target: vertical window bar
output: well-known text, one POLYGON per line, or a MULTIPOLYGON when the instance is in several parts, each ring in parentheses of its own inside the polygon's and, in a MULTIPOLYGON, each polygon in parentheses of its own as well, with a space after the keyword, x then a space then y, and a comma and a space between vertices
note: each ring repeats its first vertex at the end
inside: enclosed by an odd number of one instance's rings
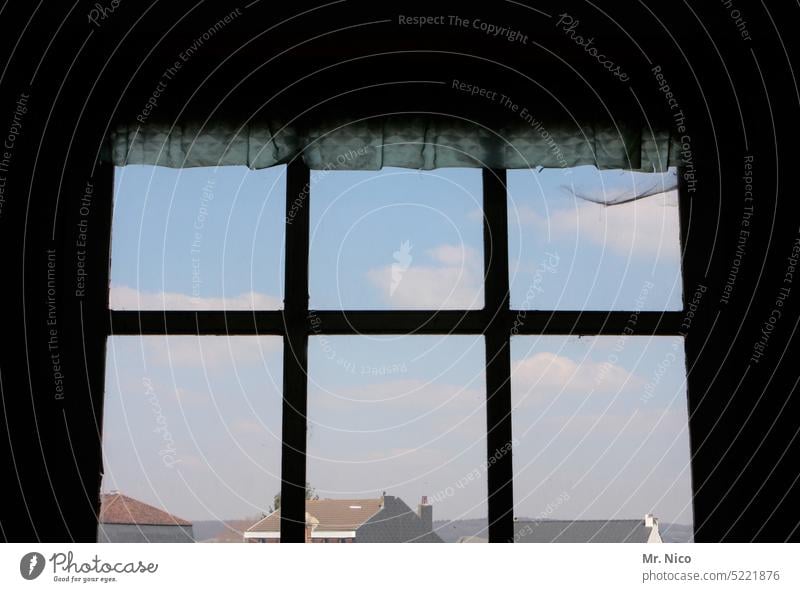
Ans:
POLYGON ((298 157, 287 166, 286 192, 285 272, 283 378, 282 437, 280 531, 281 542, 305 542, 305 511, 307 403, 307 359, 308 337, 306 326, 309 297, 309 225, 310 171, 298 157))
MULTIPOLYGON (((74 388, 85 393, 85 405, 72 407, 80 410, 78 415, 89 420, 87 411, 90 407, 94 430, 86 429, 77 422, 74 413, 65 410, 64 420, 70 424, 72 455, 76 463, 75 468, 81 472, 80 481, 83 488, 79 495, 89 502, 91 509, 82 504, 76 506, 85 518, 90 510, 92 517, 78 527, 68 526, 70 537, 74 542, 96 542, 100 510, 100 490, 103 472, 102 437, 102 421, 105 398, 105 375, 109 300, 111 240, 114 197, 114 168, 109 162, 96 165, 92 181, 95 193, 85 219, 92 230, 90 246, 85 253, 85 269, 92 281, 87 281, 84 295, 78 299, 76 312, 66 324, 79 326, 82 344, 82 355, 78 356, 85 370, 83 378, 76 371, 74 388)), ((72 248, 78 249, 74 234, 77 222, 73 216, 83 217, 83 213, 77 205, 67 207, 69 220, 65 220, 63 210, 59 213, 59 223, 73 230, 67 234, 67 241, 72 248)), ((76 260, 78 253, 65 249, 65 260, 76 260)), ((61 503, 68 501, 62 496, 61 503)))
POLYGON ((507 322, 510 316, 509 301, 507 202, 506 189, 506 170, 483 169, 484 242, 484 279, 486 326, 485 340, 486 346, 487 442, 488 517, 490 542, 512 542, 514 534, 513 511, 513 487, 511 400, 510 371, 510 335, 507 322))
POLYGON ((680 165, 677 170, 678 180, 678 211, 680 231, 679 235, 680 251, 680 271, 683 289, 682 298, 682 312, 686 311, 687 302, 692 296, 691 291, 693 289, 686 280, 687 275, 685 273, 686 261, 685 257, 687 243, 689 236, 692 209, 691 208, 691 201, 688 195, 687 186, 687 182, 684 173, 684 166, 680 165))

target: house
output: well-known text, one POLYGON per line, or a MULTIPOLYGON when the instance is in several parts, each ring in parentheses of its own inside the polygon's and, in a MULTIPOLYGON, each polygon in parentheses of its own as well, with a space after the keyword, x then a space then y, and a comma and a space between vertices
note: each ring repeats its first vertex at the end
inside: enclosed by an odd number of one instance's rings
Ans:
MULTIPOLYGON (((379 498, 369 499, 332 499, 306 500, 306 542, 321 543, 406 542, 444 542, 433 530, 432 507, 424 496, 415 513, 400 497, 385 495, 379 498)), ((245 542, 280 542, 280 509, 270 514, 246 530, 244 534, 245 542)))
POLYGON ((101 495, 101 507, 96 541, 103 543, 153 542, 158 543, 194 543, 192 523, 175 516, 155 507, 117 492, 101 495))
POLYGON ((658 519, 648 513, 643 519, 601 520, 520 520, 515 522, 514 541, 524 543, 661 543, 658 519))
MULTIPOLYGON (((662 543, 658 519, 651 514, 646 514, 643 520, 632 519, 612 520, 531 520, 523 519, 515 521, 514 543, 662 543)), ((486 536, 466 535, 458 538, 457 543, 488 543, 486 536)))

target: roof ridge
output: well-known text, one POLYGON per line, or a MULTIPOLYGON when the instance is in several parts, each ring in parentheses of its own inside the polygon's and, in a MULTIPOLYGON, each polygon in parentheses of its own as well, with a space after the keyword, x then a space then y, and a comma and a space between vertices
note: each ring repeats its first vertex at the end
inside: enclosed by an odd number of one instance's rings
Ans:
MULTIPOLYGON (((316 527, 318 531, 323 532, 331 529, 338 530, 353 530, 359 527, 378 513, 383 508, 383 498, 354 498, 350 499, 330 499, 306 500, 306 518, 314 518, 318 523, 316 527)), ((279 524, 280 508, 259 519, 246 530, 250 532, 279 532, 279 524)))
POLYGON ((601 522, 605 523, 612 522, 622 522, 639 521, 644 522, 644 518, 617 518, 613 519, 520 519, 516 520, 517 523, 536 522, 601 522))
POLYGON ((321 498, 317 499, 306 500, 307 503, 312 502, 379 502, 383 498, 321 498))
POLYGON ((191 526, 192 522, 179 517, 164 509, 118 492, 101 495, 101 504, 99 521, 104 523, 152 525, 163 524, 171 524, 183 526, 191 526), (135 515, 141 509, 155 513, 156 517, 138 520, 135 515), (122 516, 113 517, 109 516, 112 507, 116 508, 118 500, 122 500, 122 516))

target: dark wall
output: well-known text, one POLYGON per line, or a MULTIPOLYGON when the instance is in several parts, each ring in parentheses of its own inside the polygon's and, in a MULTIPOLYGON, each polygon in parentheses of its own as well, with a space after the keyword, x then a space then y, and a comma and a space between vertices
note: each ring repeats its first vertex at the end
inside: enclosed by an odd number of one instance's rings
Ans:
POLYGON ((686 339, 697 541, 785 540, 798 537, 799 511, 788 502, 797 490, 797 345, 793 338, 797 325, 798 278, 787 276, 799 230, 794 205, 796 191, 789 154, 797 129, 798 90, 788 61, 796 47, 797 6, 740 0, 727 3, 602 2, 485 3, 470 9, 438 3, 369 3, 348 0, 315 10, 306 4, 263 2, 244 8, 199 46, 196 40, 237 7, 236 2, 122 2, 104 14, 92 13, 96 3, 5 3, 0 26, 2 113, 0 132, 7 143, 0 168, 0 237, 4 257, 0 429, 0 460, 5 486, 0 535, 7 540, 95 540, 101 465, 100 444, 111 200, 111 169, 98 163, 103 138, 112 126, 140 116, 170 67, 182 62, 163 87, 147 121, 275 116, 307 122, 331 114, 354 117, 390 111, 434 111, 493 122, 515 116, 500 105, 452 89, 454 78, 497 90, 551 120, 570 117, 585 124, 622 120, 681 123, 691 164, 685 168, 684 272, 687 302, 699 293, 686 339), (399 15, 457 15, 519 30, 526 43, 460 25, 400 26, 399 15), (609 73, 572 36, 588 38, 621 68, 609 73), (671 110, 654 72, 660 67, 678 106, 671 110), (573 29, 557 24, 563 14, 578 22, 573 29), (78 246, 82 229, 87 229, 87 246, 78 246), (184 62, 180 56, 194 45, 195 53, 184 62))
POLYGON ((191 526, 169 525, 145 525, 123 524, 102 524, 98 525, 97 542, 106 543, 195 543, 191 526))

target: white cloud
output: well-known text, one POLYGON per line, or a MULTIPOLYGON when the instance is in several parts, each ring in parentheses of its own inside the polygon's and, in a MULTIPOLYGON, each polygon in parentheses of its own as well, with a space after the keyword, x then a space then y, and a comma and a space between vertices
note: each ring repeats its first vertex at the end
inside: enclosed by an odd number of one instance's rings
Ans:
POLYGON ((589 202, 578 203, 574 208, 552 209, 547 217, 541 215, 530 207, 523 205, 517 208, 510 221, 512 229, 518 215, 520 225, 532 227, 543 236, 561 240, 574 240, 584 237, 619 254, 651 258, 655 256, 667 260, 676 260, 680 257, 679 240, 679 221, 677 213, 677 192, 673 191, 618 205, 605 206, 589 202))
POLYGON ((478 260, 477 252, 473 249, 462 245, 441 245, 432 249, 428 250, 428 254, 431 258, 439 263, 449 266, 464 266, 468 263, 474 265, 478 260))
POLYGON ((515 389, 524 397, 531 395, 541 395, 556 396, 563 393, 576 393, 585 394, 591 391, 598 392, 615 393, 621 390, 640 386, 645 382, 618 365, 607 362, 602 363, 585 361, 579 363, 567 357, 548 352, 540 352, 513 364, 512 369, 512 381, 515 389))
POLYGON ((217 336, 170 336, 166 337, 144 338, 148 357, 159 364, 179 367, 200 368, 204 367, 215 368, 225 367, 226 372, 234 372, 237 368, 267 361, 265 357, 281 349, 282 343, 281 337, 217 336))
POLYGON ((485 391, 482 380, 465 386, 443 382, 412 379, 402 379, 385 382, 377 381, 368 385, 335 388, 326 393, 314 385, 310 391, 309 420, 312 437, 329 438, 333 433, 343 437, 372 437, 378 446, 385 445, 394 438, 410 437, 421 442, 437 441, 469 433, 469 441, 483 437, 485 425, 485 391), (476 423, 481 429, 475 429, 476 423))
POLYGON ((470 210, 467 214, 468 219, 472 221, 477 221, 483 223, 484 218, 484 214, 482 208, 477 208, 470 210))
POLYGON ((686 413, 675 409, 638 409, 628 412, 616 408, 602 413, 582 413, 571 409, 561 413, 543 416, 536 424, 540 436, 555 441, 559 438, 566 438, 570 442, 576 434, 585 435, 591 430, 592 434, 601 437, 600 441, 587 441, 585 444, 589 449, 608 446, 615 436, 623 436, 617 444, 630 448, 632 438, 637 442, 650 438, 659 443, 665 451, 677 441, 687 436, 685 432, 688 428, 688 421, 686 413))
POLYGON ((386 301, 399 308, 462 309, 479 307, 483 304, 481 296, 482 260, 476 250, 462 245, 441 245, 427 251, 426 255, 436 264, 423 265, 415 264, 413 259, 398 278, 396 270, 393 276, 391 265, 370 269, 367 273, 368 280, 380 291, 386 301))
POLYGON ((279 298, 256 292, 246 292, 235 296, 215 297, 195 297, 187 294, 172 292, 145 292, 123 285, 117 285, 111 284, 109 297, 111 309, 120 310, 269 310, 277 310, 283 305, 279 298))
POLYGON ((524 204, 518 205, 509 212, 509 232, 513 232, 518 226, 532 226, 538 230, 547 229, 547 218, 539 214, 535 209, 528 205, 524 204))
MULTIPOLYGON (((363 385, 338 388, 323 394, 318 387, 315 397, 319 397, 319 405, 332 408, 342 408, 348 405, 355 406, 364 403, 375 404, 375 409, 390 407, 396 410, 400 408, 418 410, 423 413, 440 406, 457 406, 461 409, 472 409, 483 404, 482 373, 468 386, 416 379, 377 380, 373 383, 363 385)), ((365 405, 362 409, 370 409, 365 405)))

